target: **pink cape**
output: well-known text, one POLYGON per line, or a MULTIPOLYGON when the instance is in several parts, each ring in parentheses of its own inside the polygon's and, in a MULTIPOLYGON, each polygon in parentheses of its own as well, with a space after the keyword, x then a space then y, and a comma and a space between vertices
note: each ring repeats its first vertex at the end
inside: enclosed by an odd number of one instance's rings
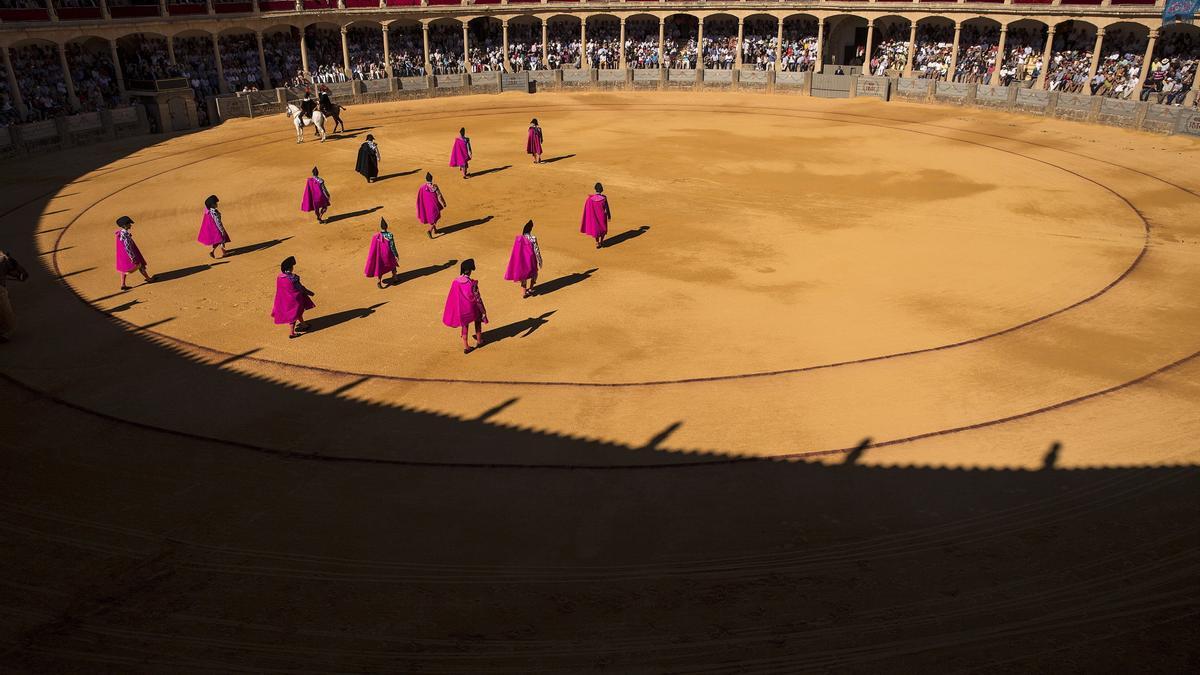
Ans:
POLYGON ((141 266, 146 264, 146 260, 132 239, 132 235, 130 235, 130 247, 134 256, 131 258, 121 240, 122 231, 118 230, 115 234, 115 253, 116 267, 117 271, 125 273, 136 271, 141 266))
POLYGON ((608 217, 605 210, 606 196, 598 194, 593 194, 587 198, 584 206, 580 232, 592 237, 598 237, 607 234, 608 217))
POLYGON ((281 272, 277 278, 277 286, 272 315, 276 324, 289 324, 293 322, 302 320, 304 311, 313 308, 315 304, 308 295, 296 289, 290 277, 281 272))
POLYGON ((307 179, 302 198, 301 210, 308 212, 314 211, 319 208, 327 208, 330 204, 330 199, 327 198, 322 190, 320 181, 315 177, 311 177, 307 179))
POLYGON ((528 131, 527 144, 526 150, 527 154, 531 154, 538 155, 542 154, 542 140, 537 127, 530 127, 528 131))
POLYGON ((386 273, 396 272, 397 262, 386 239, 380 233, 376 233, 371 240, 364 275, 368 277, 376 278, 386 273))
POLYGON ((231 241, 227 233, 223 233, 221 229, 217 227, 215 220, 208 209, 205 209, 201 227, 197 239, 199 243, 209 246, 227 243, 231 241))
POLYGON ((478 282, 461 274, 452 282, 445 306, 442 320, 445 325, 452 327, 458 327, 467 326, 477 320, 487 323, 486 310, 481 300, 476 301, 475 296, 478 282))
POLYGON ((466 166, 471 157, 468 149, 466 139, 460 137, 455 138, 450 159, 449 166, 454 167, 461 167, 466 166))
POLYGON ((435 225, 440 218, 441 208, 437 195, 428 182, 419 187, 416 204, 416 211, 419 222, 429 225, 435 225))
POLYGON ((508 264, 503 278, 512 281, 523 281, 535 277, 537 272, 537 262, 532 243, 523 235, 518 235, 515 240, 508 264))

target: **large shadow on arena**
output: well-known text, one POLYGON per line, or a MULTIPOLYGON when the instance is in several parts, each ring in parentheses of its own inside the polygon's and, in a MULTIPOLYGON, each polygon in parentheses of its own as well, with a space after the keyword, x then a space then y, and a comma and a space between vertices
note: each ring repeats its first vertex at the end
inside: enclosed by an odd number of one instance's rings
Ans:
MULTIPOLYGON (((292 387, 187 358, 94 310, 53 277, 33 248, 35 220, 71 179, 62 178, 2 217, 4 242, 29 267, 34 279, 12 287, 22 325, 16 340, 0 347, 0 530, 6 554, 0 562, 0 658, 8 667, 31 672, 132 672, 260 670, 436 672, 780 672, 981 669, 1109 670, 1117 663, 1179 673, 1194 665, 1200 597, 1200 470, 1193 466, 1056 470, 1055 460, 1072 452, 1048 437, 1042 469, 1000 471, 868 466, 872 450, 864 445, 833 466, 664 450, 680 420, 663 419, 660 432, 636 447, 541 433, 488 422, 516 399, 504 396, 473 420, 355 401, 352 379, 332 393, 292 387), (115 368, 79 367, 69 391, 44 386, 47 368, 74 369, 82 349, 104 353, 115 368)), ((132 150, 128 142, 93 152, 101 167, 132 150)), ((1 188, 4 203, 20 203, 14 188, 1 188)))

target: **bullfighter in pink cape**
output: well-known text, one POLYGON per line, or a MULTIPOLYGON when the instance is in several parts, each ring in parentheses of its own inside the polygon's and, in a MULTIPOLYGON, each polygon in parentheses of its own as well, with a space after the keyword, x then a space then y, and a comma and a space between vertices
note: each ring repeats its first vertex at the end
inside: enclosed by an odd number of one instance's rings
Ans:
POLYGON ((147 262, 134 241, 131 231, 131 227, 135 222, 128 216, 122 216, 115 222, 118 227, 115 233, 115 267, 120 274, 121 282, 120 290, 124 291, 131 289, 126 283, 127 274, 137 270, 143 277, 147 283, 152 283, 155 278, 147 273, 147 262))
POLYGON ((427 234, 432 239, 437 232, 436 224, 440 218, 441 212, 447 205, 441 192, 437 185, 433 181, 432 173, 426 173, 425 182, 418 190, 416 205, 416 213, 420 223, 428 225, 427 234))
POLYGON ((534 163, 541 163, 543 137, 543 133, 537 119, 533 118, 528 129, 526 150, 527 154, 532 155, 534 163))
POLYGON ((307 330, 308 325, 303 322, 303 314, 308 309, 314 308, 315 304, 311 298, 315 293, 305 287, 301 282, 299 275, 294 273, 296 258, 289 255, 280 265, 281 272, 278 276, 272 314, 275 324, 288 324, 290 328, 289 339, 301 336, 297 331, 307 330))
POLYGON ((388 230, 388 225, 382 217, 379 225, 380 231, 373 236, 370 245, 364 272, 365 276, 377 278, 377 286, 381 289, 386 288, 382 276, 387 272, 391 272, 391 281, 395 281, 397 274, 398 253, 394 241, 394 236, 388 230))
POLYGON ((534 290, 539 270, 543 264, 540 247, 536 238, 532 233, 533 221, 531 220, 525 224, 522 234, 516 237, 504 276, 506 280, 519 282, 523 292, 523 298, 527 298, 534 294, 534 290))
POLYGON ((464 179, 469 177, 468 163, 472 159, 473 155, 470 140, 465 133, 465 128, 460 128, 459 137, 455 138, 450 159, 449 166, 454 167, 461 167, 464 179))
POLYGON ((314 166, 312 170, 312 176, 307 179, 302 198, 301 210, 307 212, 314 212, 318 223, 323 223, 323 217, 331 202, 330 194, 323 179, 320 178, 318 168, 314 166))
POLYGON ((607 198, 603 194, 603 186, 599 182, 595 184, 595 194, 589 196, 585 202, 581 223, 580 232, 595 239, 597 249, 602 248, 604 239, 608 230, 608 222, 612 217, 607 198))
POLYGON ((222 258, 227 255, 225 244, 231 241, 224 225, 221 215, 217 207, 219 202, 217 195, 210 195, 205 201, 205 209, 200 230, 197 239, 200 243, 211 247, 209 256, 215 259, 215 252, 219 246, 222 252, 222 258))
POLYGON ((460 275, 452 282, 443 313, 443 324, 452 327, 461 327, 461 336, 465 354, 470 352, 474 349, 468 345, 468 326, 474 324, 476 348, 483 347, 482 324, 488 323, 486 309, 480 294, 477 281, 470 276, 475 269, 474 259, 467 259, 460 264, 460 275))

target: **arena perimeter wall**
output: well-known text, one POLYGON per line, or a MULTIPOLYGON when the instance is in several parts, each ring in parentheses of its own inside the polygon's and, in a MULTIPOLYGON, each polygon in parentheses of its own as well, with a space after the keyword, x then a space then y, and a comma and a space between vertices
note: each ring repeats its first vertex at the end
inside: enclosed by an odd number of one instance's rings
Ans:
MULTIPOLYGON (((1069 93, 1034 90, 1016 85, 1008 87, 891 77, 725 70, 594 70, 566 69, 502 74, 495 72, 407 78, 331 85, 335 99, 346 105, 508 91, 664 91, 739 91, 844 98, 865 97, 921 103, 959 105, 1097 123, 1164 134, 1182 133, 1200 136, 1200 110, 1193 106, 1174 106, 1069 93)), ((219 118, 250 117, 283 113, 285 102, 300 99, 299 91, 279 89, 265 92, 217 97, 216 104, 219 118)))
MULTIPOLYGON (((508 73, 495 72, 348 82, 330 85, 335 100, 347 105, 509 91, 608 91, 617 90, 736 91, 846 98, 864 97, 934 104, 968 106, 1102 124, 1157 133, 1200 135, 1200 110, 1192 106, 1172 106, 1067 93, 1040 91, 1018 86, 1006 87, 890 77, 818 75, 764 71, 708 70, 567 70, 508 73)), ((129 107, 76 115, 0 129, 0 157, 73 147, 124 136, 151 132, 142 106, 129 107)), ((280 89, 217 97, 214 106, 218 119, 282 114, 288 101, 301 99, 301 89, 280 89)))

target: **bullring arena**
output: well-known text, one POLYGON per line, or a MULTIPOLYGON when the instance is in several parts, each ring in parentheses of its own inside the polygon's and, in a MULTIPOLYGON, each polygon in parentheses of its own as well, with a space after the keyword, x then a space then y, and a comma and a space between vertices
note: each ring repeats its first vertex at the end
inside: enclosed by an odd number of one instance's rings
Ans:
POLYGON ((1161 21, 1162 6, 969 3, 784 3, 592 3, 302 7, 262 0, 251 3, 19 8, 0 14, 13 123, 0 167, 0 244, 30 275, 5 284, 17 320, 0 355, 0 672, 344 672, 1189 672, 1197 663, 1200 388, 1200 218, 1200 119, 1190 87, 1173 101, 1170 82, 1200 55, 1200 28, 1161 21), (442 316, 447 290, 468 258, 488 310, 483 346, 468 353, 442 316), (347 130, 298 143, 283 106, 327 83, 347 130), (270 318, 281 260, 291 255, 315 298, 298 340, 270 318), (155 282, 122 290, 113 263, 113 221, 126 214, 155 282), (532 219, 544 262, 532 298, 503 277, 514 239, 532 219), (64 86, 39 98, 20 50, 40 39, 62 46, 64 86), (362 272, 368 246, 383 217, 394 235, 399 275, 383 289, 362 272), (581 206, 599 180, 613 209, 604 248, 579 232, 581 206), (229 252, 211 258, 196 238, 206 196, 219 195, 229 252), (427 237, 413 203, 429 171, 446 199, 438 238, 427 237), (1107 69, 1137 81, 1132 93, 1069 91, 1071 58, 1090 82, 1107 69), (323 223, 299 209, 301 190, 317 166, 333 202, 323 223), (368 133, 380 146, 379 180, 368 184, 354 167, 368 133), (460 126, 474 146, 469 180, 446 163, 460 126), (530 118, 544 128, 544 163, 525 154, 530 118), (213 64, 198 70, 185 45, 202 33, 213 64), (1095 41, 1085 59, 1054 31, 1095 41), (92 47, 92 74, 72 67, 92 47), (924 30, 948 21, 945 44, 924 30), (355 45, 367 26, 387 37, 355 45), (294 37, 295 55, 271 52, 294 37), (1121 34, 1116 60, 1103 46, 1121 34))

